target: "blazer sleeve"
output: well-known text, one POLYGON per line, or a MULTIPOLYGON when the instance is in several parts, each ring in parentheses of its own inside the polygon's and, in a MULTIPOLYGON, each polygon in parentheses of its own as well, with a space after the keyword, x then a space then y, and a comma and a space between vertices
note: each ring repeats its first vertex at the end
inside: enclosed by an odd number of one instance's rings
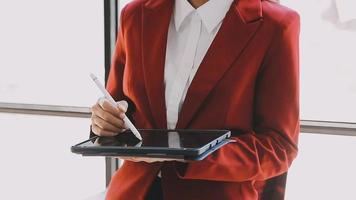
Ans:
POLYGON ((115 50, 112 59, 112 61, 107 82, 106 87, 108 91, 116 101, 122 100, 124 98, 123 89, 123 78, 126 59, 125 43, 124 38, 124 29, 123 25, 124 9, 121 13, 119 31, 117 38, 115 50))
POLYGON ((202 161, 197 162, 183 163, 175 162, 175 166, 176 172, 181 179, 198 179, 219 181, 238 182, 255 180, 260 181, 264 180, 277 176, 286 172, 297 154, 297 146, 299 131, 299 22, 299 15, 295 13, 292 17, 288 17, 286 21, 277 31, 266 54, 257 79, 255 92, 254 113, 254 125, 252 131, 239 135, 232 134, 236 142, 228 144, 206 158, 202 161))
POLYGON ((128 102, 128 109, 126 114, 132 121, 132 114, 135 110, 135 107, 133 103, 124 93, 124 72, 126 60, 126 42, 124 34, 125 32, 124 22, 125 12, 126 7, 124 7, 121 13, 119 31, 116 44, 115 50, 113 55, 112 62, 106 86, 106 88, 115 100, 115 101, 119 101, 124 100, 128 102))

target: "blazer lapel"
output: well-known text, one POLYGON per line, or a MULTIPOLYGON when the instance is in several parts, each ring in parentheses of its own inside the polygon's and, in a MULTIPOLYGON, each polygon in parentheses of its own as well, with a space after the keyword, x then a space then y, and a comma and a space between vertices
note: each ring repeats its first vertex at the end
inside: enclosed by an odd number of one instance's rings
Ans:
POLYGON ((143 43, 142 52, 143 65, 144 79, 151 112, 153 116, 155 124, 155 128, 166 128, 166 121, 164 83, 164 72, 166 48, 168 29, 172 13, 173 1, 169 0, 157 0, 153 1, 148 1, 143 8, 142 29, 142 39, 143 43))
MULTIPOLYGON (((211 45, 202 62, 189 88, 178 119, 177 128, 187 128, 191 120, 207 96, 224 74, 243 51, 260 26, 262 20, 256 20, 256 17, 252 23, 245 22, 243 18, 239 13, 237 1, 236 0, 228 12, 222 24, 220 29, 211 45)), ((261 19, 261 17, 257 17, 257 19, 261 19)))

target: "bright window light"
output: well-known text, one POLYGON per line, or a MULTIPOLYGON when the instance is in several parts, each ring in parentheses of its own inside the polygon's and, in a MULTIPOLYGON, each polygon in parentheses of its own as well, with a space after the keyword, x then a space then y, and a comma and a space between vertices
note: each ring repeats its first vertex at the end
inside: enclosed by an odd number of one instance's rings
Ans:
POLYGON ((288 173, 286 195, 286 200, 315 200, 319 199, 326 200, 347 200, 356 199, 355 186, 354 181, 356 178, 356 158, 355 154, 356 150, 356 137, 352 136, 323 135, 306 133, 307 134, 301 134, 299 142, 299 154, 288 173))
POLYGON ((101 94, 89 78, 89 73, 95 73, 103 82, 104 72, 104 18, 102 1, 92 0, 19 0, 17 1, 2 1, 0 8, 1 35, 0 40, 0 102, 23 103, 77 106, 91 106, 101 94))
POLYGON ((347 122, 356 122, 356 59, 355 55, 356 49, 356 1, 344 0, 281 0, 280 3, 298 11, 301 17, 301 60, 300 64, 301 68, 301 115, 302 119, 313 120, 338 121, 347 122))
POLYGON ((1 199, 35 199, 42 200, 46 199, 57 200, 84 199, 102 192, 105 190, 105 165, 104 158, 100 157, 84 157, 71 153, 70 149, 71 145, 78 143, 89 137, 89 131, 90 119, 80 118, 29 115, 9 114, 0 113, 0 118, 1 124, 0 131, 0 135, 3 140, 0 146, 0 154, 1 160, 0 171, 1 199))

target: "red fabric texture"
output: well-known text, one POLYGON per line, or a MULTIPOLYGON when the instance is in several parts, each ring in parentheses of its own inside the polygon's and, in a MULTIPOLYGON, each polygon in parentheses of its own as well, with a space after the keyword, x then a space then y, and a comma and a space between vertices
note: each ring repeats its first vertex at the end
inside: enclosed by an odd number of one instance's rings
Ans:
MULTIPOLYGON (((108 189, 107 200, 143 200, 158 171, 162 170, 162 184, 165 200, 192 199, 212 200, 221 199, 228 200, 283 199, 286 175, 287 170, 296 156, 299 131, 299 16, 295 11, 272 2, 257 0, 235 0, 226 16, 220 29, 202 62, 188 90, 176 128, 195 129, 230 129, 236 142, 225 146, 202 161, 186 163, 170 162, 149 164, 141 162, 137 163, 126 162, 113 177, 108 189)), ((116 100, 129 99, 135 108, 131 117, 138 128, 166 128, 166 119, 164 89, 164 71, 165 55, 168 27, 173 8, 173 0, 137 0, 128 4, 123 10, 121 16, 121 26, 108 82, 107 88, 116 100)))

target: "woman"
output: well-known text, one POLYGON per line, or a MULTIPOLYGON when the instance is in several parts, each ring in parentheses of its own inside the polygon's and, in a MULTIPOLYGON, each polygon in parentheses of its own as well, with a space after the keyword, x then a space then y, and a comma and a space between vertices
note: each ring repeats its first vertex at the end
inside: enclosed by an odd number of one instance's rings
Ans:
POLYGON ((125 127, 122 119, 124 111, 132 119, 138 128, 226 129, 230 129, 236 142, 225 146, 202 161, 185 163, 181 162, 150 159, 126 158, 124 164, 113 177, 107 192, 107 199, 165 199, 169 200, 182 199, 224 199, 228 200, 243 199, 283 199, 286 173, 297 153, 297 143, 299 131, 299 68, 298 53, 299 17, 297 13, 273 2, 260 0, 137 0, 128 4, 121 13, 121 26, 107 88, 116 100, 127 100, 115 107, 102 98, 92 109, 92 131, 98 135, 106 136, 120 133, 125 127))

